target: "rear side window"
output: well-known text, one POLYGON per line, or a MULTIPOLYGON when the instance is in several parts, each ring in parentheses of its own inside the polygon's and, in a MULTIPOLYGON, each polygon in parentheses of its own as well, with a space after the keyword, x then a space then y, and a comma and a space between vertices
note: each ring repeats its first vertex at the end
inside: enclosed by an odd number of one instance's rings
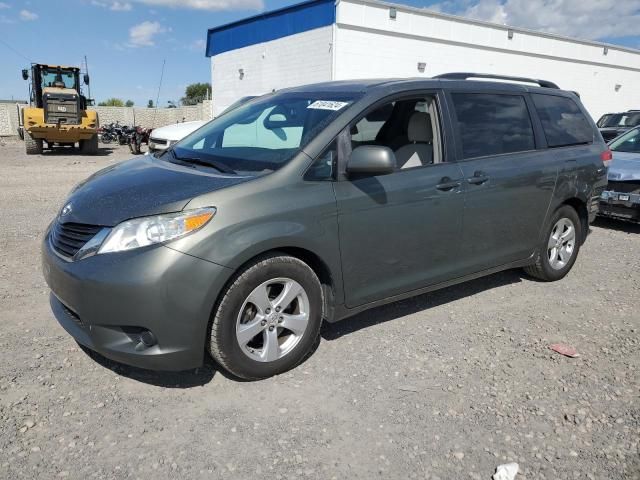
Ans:
POLYGON ((535 149, 534 131, 524 96, 515 95, 465 93, 452 93, 458 126, 462 141, 463 155, 464 159, 486 156, 527 151, 535 149))
POLYGON ((592 127, 576 103, 570 98, 539 94, 532 94, 533 99, 537 112, 542 124, 549 148, 591 143, 593 142, 594 134, 592 127))

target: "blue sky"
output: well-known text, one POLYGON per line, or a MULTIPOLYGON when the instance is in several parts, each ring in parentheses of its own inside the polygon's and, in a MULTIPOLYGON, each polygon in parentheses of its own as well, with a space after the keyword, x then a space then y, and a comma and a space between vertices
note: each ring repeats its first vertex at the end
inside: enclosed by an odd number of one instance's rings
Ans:
MULTIPOLYGON (((209 60, 204 55, 206 29, 264 11, 295 4, 296 0, 0 0, 0 64, 4 66, 0 74, 0 99, 27 98, 26 83, 21 79, 20 70, 28 66, 30 60, 37 62, 80 65, 84 55, 88 57, 92 83, 92 97, 100 101, 112 96, 132 100, 138 105, 146 105, 149 98, 155 101, 163 59, 166 64, 159 105, 166 106, 168 100, 180 100, 188 83, 210 80, 209 60)), ((491 21, 583 38, 596 39, 640 49, 640 0, 404 0, 398 2, 491 21)))

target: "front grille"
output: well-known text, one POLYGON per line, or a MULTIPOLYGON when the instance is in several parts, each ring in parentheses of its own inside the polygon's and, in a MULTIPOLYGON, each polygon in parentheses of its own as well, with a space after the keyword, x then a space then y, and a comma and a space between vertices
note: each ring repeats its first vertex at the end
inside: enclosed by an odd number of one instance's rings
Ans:
POLYGON ((167 140, 163 139, 153 138, 155 137, 150 137, 150 142, 154 143, 159 146, 162 145, 162 146, 167 145, 167 140))
POLYGON ((59 122, 63 124, 76 125, 80 124, 80 118, 78 114, 78 99, 76 96, 62 95, 53 96, 49 94, 45 94, 45 123, 57 124, 59 122))
POLYGON ((91 225, 72 223, 61 223, 56 221, 51 230, 51 242, 53 247, 57 252, 66 257, 71 258, 92 238, 101 230, 101 227, 91 225))
POLYGON ((620 193, 640 193, 640 181, 609 181, 608 183, 607 190, 620 193))

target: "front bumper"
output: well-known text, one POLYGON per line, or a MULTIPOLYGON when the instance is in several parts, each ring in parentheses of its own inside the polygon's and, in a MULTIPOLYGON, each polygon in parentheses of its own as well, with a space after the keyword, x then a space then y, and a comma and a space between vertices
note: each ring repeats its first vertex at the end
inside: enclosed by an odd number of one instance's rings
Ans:
POLYGON ((151 138, 149 139, 148 146, 150 151, 155 152, 159 151, 163 151, 167 149, 172 145, 176 143, 175 141, 161 139, 151 138))
POLYGON ((58 256, 50 245, 47 232, 42 247, 43 274, 52 292, 50 301, 53 313, 63 328, 79 343, 113 360, 142 368, 177 371, 198 367, 203 363, 208 323, 215 299, 232 273, 228 268, 181 253, 164 246, 151 247, 135 251, 93 256, 76 262, 69 262, 58 256), (151 332, 151 336, 141 336, 145 332, 151 332), (153 342, 142 342, 152 337, 153 342))
POLYGON ((604 191, 601 196, 600 202, 599 215, 608 216, 633 221, 640 221, 640 194, 628 193, 623 193, 611 191, 604 191))
POLYGON ((91 127, 83 125, 68 125, 46 124, 38 124, 40 125, 27 127, 27 129, 34 139, 44 139, 50 142, 74 142, 91 139, 98 131, 96 127, 91 127))

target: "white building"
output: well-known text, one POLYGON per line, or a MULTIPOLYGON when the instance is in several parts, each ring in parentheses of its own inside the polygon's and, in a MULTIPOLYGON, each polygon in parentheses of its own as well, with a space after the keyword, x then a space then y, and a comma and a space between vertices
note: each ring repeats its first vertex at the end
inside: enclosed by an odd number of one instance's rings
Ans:
POLYGON ((370 0, 313 0, 208 30, 207 54, 211 59, 214 112, 219 113, 240 97, 261 94, 287 87, 323 81, 365 78, 428 77, 450 72, 479 72, 550 80, 564 89, 577 91, 595 119, 604 113, 640 109, 640 50, 596 42, 575 39, 433 12, 428 10, 370 0))

